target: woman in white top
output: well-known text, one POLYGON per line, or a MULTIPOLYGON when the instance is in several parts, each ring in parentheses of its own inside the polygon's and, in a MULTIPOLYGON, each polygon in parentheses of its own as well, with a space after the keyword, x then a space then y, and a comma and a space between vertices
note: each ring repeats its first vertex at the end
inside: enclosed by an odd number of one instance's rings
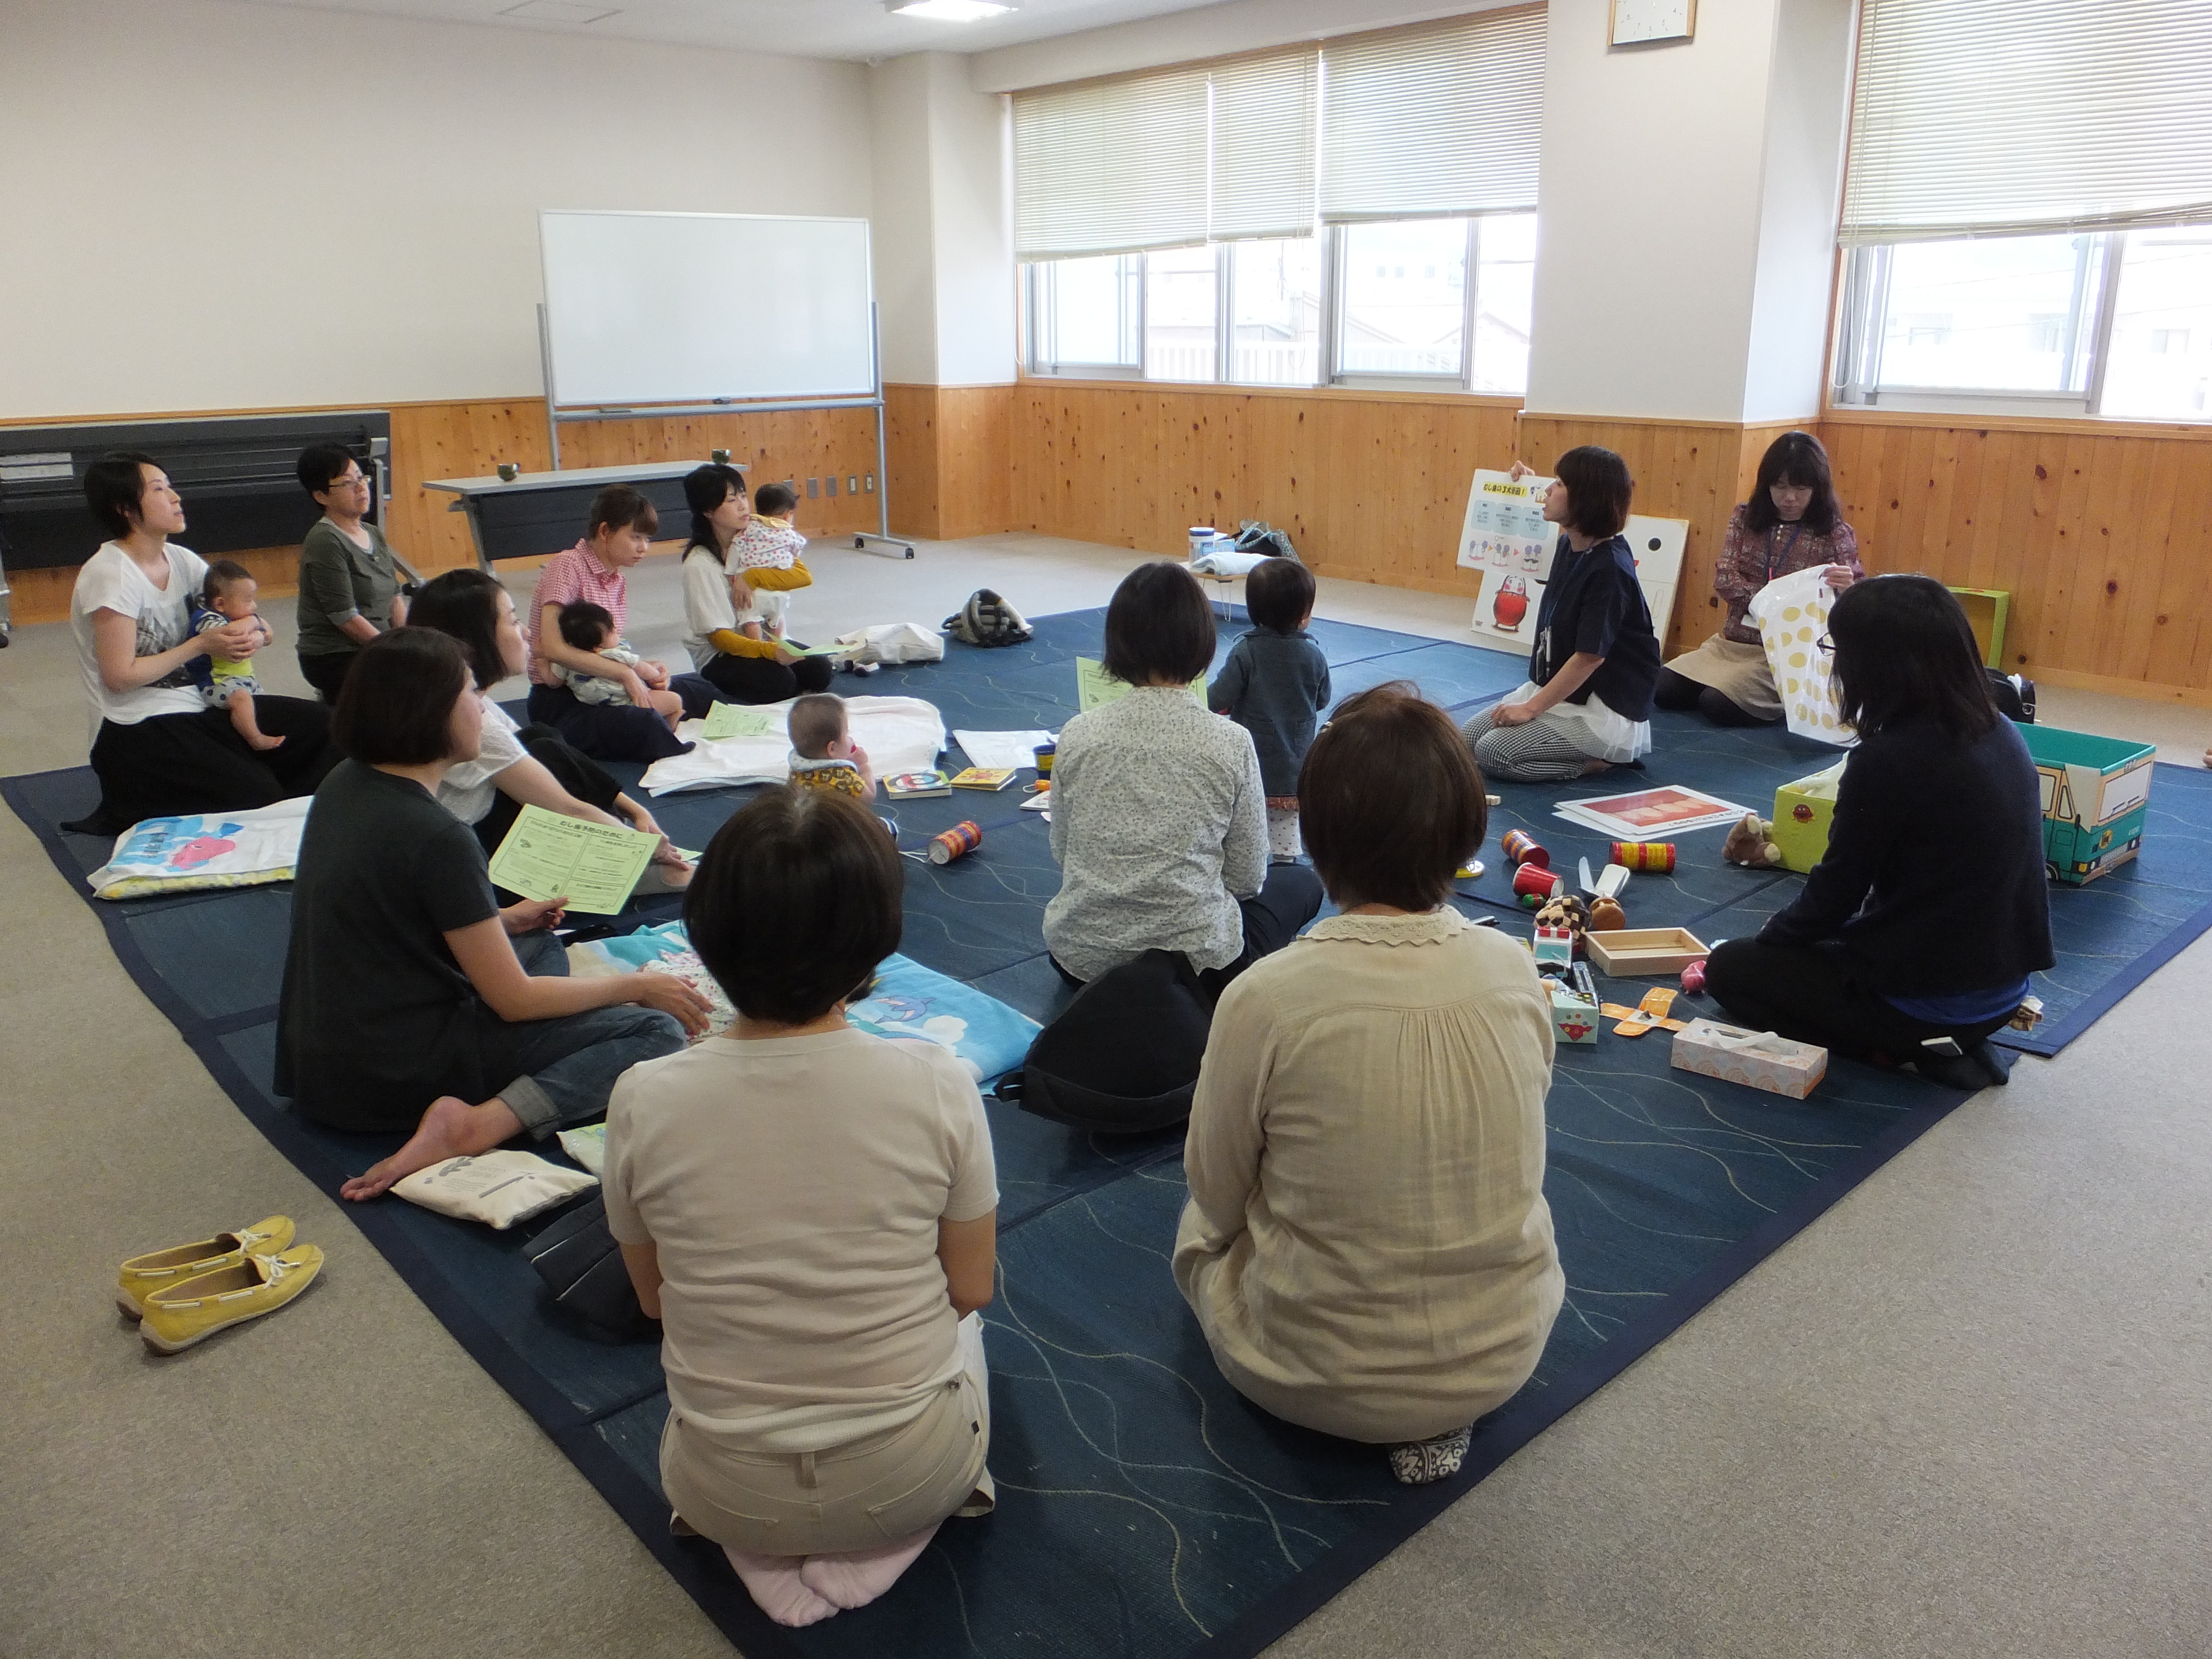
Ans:
POLYGON ((1389 1446, 1398 1478, 1418 1484, 1458 1471, 1474 1420, 1506 1401, 1533 1372, 1565 1290, 1541 1185, 1553 1035, 1547 996, 1522 944, 1469 922, 1446 902, 1455 872, 1479 848, 1486 828, 1484 782, 1448 717, 1403 684, 1364 692, 1340 706, 1307 756, 1299 787, 1304 842, 1342 914, 1244 972, 1220 1000, 1195 1093, 1185 1155, 1190 1193, 1174 1251, 1174 1273, 1228 1382, 1269 1413, 1322 1432, 1389 1446))
POLYGON ((250 657, 259 636, 242 623, 194 634, 191 616, 208 570, 197 554, 167 539, 186 526, 180 498, 158 464, 140 453, 117 453, 88 466, 84 486, 93 515, 111 537, 81 568, 72 592, 70 625, 88 701, 100 722, 89 760, 102 787, 102 803, 90 817, 65 829, 112 836, 148 817, 245 810, 313 792, 339 757, 328 742, 328 712, 307 700, 258 696, 253 707, 260 731, 282 740, 272 749, 256 751, 237 733, 225 708, 209 708, 199 688, 208 681, 210 656, 250 657))
POLYGON ((1054 964, 1070 982, 1085 983, 1154 948, 1182 953, 1213 994, 1249 963, 1286 944, 1319 910, 1322 884, 1303 865, 1269 863, 1265 787, 1252 738, 1242 726, 1210 713, 1189 688, 1211 665, 1218 641, 1209 600, 1184 566, 1164 561, 1140 565, 1117 586, 1104 625, 1103 668, 1132 689, 1124 697, 1066 722, 1054 761, 1050 851, 1063 867, 1062 889, 1048 904, 1042 930, 1054 964))
POLYGON ((409 618, 414 625, 434 629, 458 641, 469 661, 483 718, 477 757, 449 765, 436 789, 438 802, 474 829, 488 855, 495 852, 524 805, 533 805, 573 817, 629 828, 661 836, 661 845, 640 891, 679 888, 690 880, 690 869, 643 805, 623 792, 616 780, 546 725, 520 728, 489 693, 501 680, 522 672, 528 653, 511 597, 495 578, 478 569, 463 568, 443 573, 420 589, 409 618))
POLYGON ((902 866, 878 819, 844 793, 779 787, 731 817, 709 846, 684 903, 690 942, 738 1011, 727 1033, 628 1072, 609 1101, 605 1211, 646 1313, 661 1318, 670 1411, 659 1454, 664 1490, 681 1522, 721 1545, 757 1601, 780 1623, 802 1626, 866 1602, 887 1589, 948 1517, 989 1510, 988 1384, 977 1310, 993 1298, 997 1186, 988 1127, 975 1084, 950 1052, 932 1043, 885 1040, 849 1027, 843 1009, 901 939, 902 866))
POLYGON ((830 689, 832 671, 826 659, 796 655, 775 641, 753 640, 739 633, 738 612, 750 605, 749 585, 782 589, 810 585, 812 578, 801 561, 788 570, 741 570, 727 564, 729 548, 751 517, 743 476, 734 466, 710 462, 688 474, 684 485, 691 515, 690 533, 683 563, 686 621, 684 643, 697 672, 732 701, 750 704, 774 703, 830 689))

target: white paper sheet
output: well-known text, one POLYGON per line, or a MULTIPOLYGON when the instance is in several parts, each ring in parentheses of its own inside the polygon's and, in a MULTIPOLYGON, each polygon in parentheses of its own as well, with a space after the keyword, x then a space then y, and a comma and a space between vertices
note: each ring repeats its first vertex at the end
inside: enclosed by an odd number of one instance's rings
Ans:
POLYGON ((974 767, 1015 769, 1036 766, 1035 748, 1054 739, 1054 732, 1041 730, 1010 731, 975 731, 957 730, 951 735, 974 767))
MULTIPOLYGON (((750 783, 781 783, 788 780, 790 744, 785 730, 790 703, 762 706, 775 721, 773 735, 701 741, 703 721, 685 721, 678 735, 697 744, 691 753, 656 761, 644 774, 642 786, 654 796, 683 791, 750 783)), ((919 698, 859 696, 845 699, 851 734, 866 752, 877 777, 932 769, 945 744, 946 732, 936 706, 919 698)))

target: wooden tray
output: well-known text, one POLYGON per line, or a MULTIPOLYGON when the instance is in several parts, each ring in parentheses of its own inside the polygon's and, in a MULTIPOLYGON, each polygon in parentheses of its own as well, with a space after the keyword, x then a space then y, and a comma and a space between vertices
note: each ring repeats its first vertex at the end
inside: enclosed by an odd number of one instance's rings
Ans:
POLYGON ((1584 937, 1587 953, 1602 971, 1614 977, 1679 974, 1686 964, 1710 956, 1710 948, 1683 927, 1589 931, 1584 937))

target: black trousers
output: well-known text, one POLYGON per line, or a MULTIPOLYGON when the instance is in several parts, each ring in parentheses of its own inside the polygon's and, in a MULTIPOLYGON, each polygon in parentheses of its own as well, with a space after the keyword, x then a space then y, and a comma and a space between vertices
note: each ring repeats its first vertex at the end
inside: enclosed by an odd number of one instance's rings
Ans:
POLYGON ((327 708, 307 700, 263 695, 254 699, 256 720, 263 733, 284 739, 276 749, 256 752, 236 732, 225 709, 155 716, 129 726, 102 721, 90 751, 90 763, 102 787, 102 804, 90 817, 67 827, 94 834, 117 835, 147 817, 241 811, 313 793, 341 756, 329 740, 327 708))
MULTIPOLYGON (((617 816, 615 802, 623 791, 617 781, 588 757, 578 751, 550 726, 535 724, 521 728, 517 736, 527 753, 543 765, 571 796, 617 816)), ((473 826, 488 857, 495 853, 520 811, 520 805, 502 793, 495 792, 490 811, 473 826)))
POLYGON ((1705 988, 1737 1024, 1823 1046, 1844 1055, 1895 1064, 1924 1057, 1923 1040, 1948 1036, 1968 1050, 2009 1022, 2010 1012, 1972 1025, 1954 1027, 1931 1024, 1908 1016, 1856 977, 1838 945, 1795 946, 1761 944, 1753 939, 1727 941, 1714 951, 1706 966, 1705 988))
MULTIPOLYGON (((1238 901, 1243 917, 1243 948, 1237 959, 1220 969, 1199 971, 1199 981, 1210 998, 1217 1000, 1227 985, 1253 963, 1286 946, 1317 914, 1325 895, 1320 878, 1311 868, 1304 865, 1271 864, 1259 894, 1238 901)), ((1079 988, 1085 984, 1054 957, 1048 958, 1064 981, 1079 988)))
POLYGON ((1750 726, 1774 723, 1758 718, 1717 690, 1668 668, 1662 667, 1654 691, 1654 702, 1657 707, 1677 711, 1696 710, 1716 726, 1733 727, 1750 726))
POLYGON ((728 700, 748 705, 781 702, 800 695, 827 691, 832 680, 832 668, 825 658, 807 658, 788 665, 768 659, 749 658, 719 653, 712 657, 698 672, 728 700))
MULTIPOLYGON (((629 761, 644 763, 690 751, 690 744, 673 735, 664 719, 653 710, 627 705, 586 704, 563 686, 532 685, 526 711, 531 722, 550 726, 583 755, 602 761, 629 761)), ((712 684, 697 674, 672 675, 669 688, 681 697, 685 718, 701 718, 719 698, 712 684)))
POLYGON ((327 704, 335 704, 352 665, 359 654, 358 650, 323 653, 298 653, 297 659, 301 674, 327 704))

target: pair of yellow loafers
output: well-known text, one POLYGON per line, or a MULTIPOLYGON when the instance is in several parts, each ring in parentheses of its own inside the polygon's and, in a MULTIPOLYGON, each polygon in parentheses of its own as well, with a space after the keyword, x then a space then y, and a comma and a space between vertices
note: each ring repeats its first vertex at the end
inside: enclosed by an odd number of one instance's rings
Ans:
POLYGON ((149 1346, 161 1352, 178 1352, 222 1330, 273 1311, 292 1301, 312 1284, 324 1263, 324 1251, 311 1244, 295 1244, 295 1225, 289 1217, 271 1216, 246 1228, 132 1257, 120 1266, 116 1301, 121 1312, 139 1321, 140 1335, 149 1346))

